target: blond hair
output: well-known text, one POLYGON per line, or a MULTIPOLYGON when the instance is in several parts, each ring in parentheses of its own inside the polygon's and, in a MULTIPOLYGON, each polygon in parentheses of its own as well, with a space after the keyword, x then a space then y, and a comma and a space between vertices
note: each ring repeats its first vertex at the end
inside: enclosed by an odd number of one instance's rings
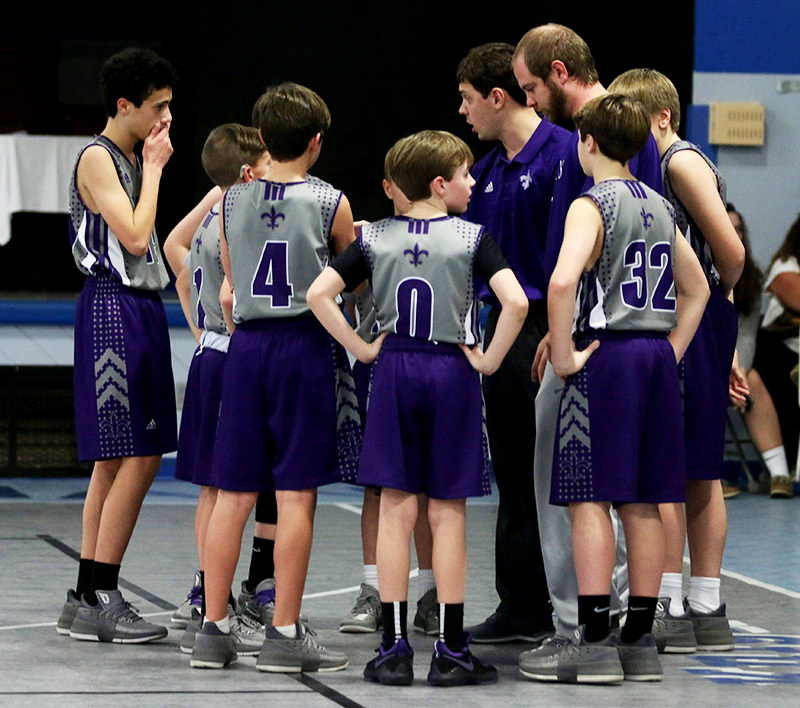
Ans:
POLYGON ((410 201, 417 201, 431 196, 430 184, 436 177, 441 176, 448 182, 454 177, 456 170, 466 162, 470 167, 474 159, 471 151, 464 141, 449 132, 443 131, 425 130, 398 140, 389 150, 385 159, 384 170, 387 180, 393 181, 410 201))
POLYGON ((626 95, 636 99, 642 103, 650 116, 658 115, 662 109, 666 108, 671 112, 670 125, 673 131, 677 133, 680 126, 680 102, 678 92, 671 80, 662 73, 652 69, 640 68, 626 71, 615 79, 609 87, 609 91, 626 95))

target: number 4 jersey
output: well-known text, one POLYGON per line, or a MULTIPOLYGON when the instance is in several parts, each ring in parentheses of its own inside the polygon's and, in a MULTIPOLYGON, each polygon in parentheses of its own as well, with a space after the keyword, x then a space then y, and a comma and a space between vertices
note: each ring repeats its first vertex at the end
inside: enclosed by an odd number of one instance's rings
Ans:
POLYGON ((326 266, 330 255, 329 240, 334 217, 343 193, 323 181, 309 175, 305 182, 281 183, 260 180, 232 186, 224 196, 221 216, 223 229, 229 248, 234 291, 234 321, 238 323, 257 319, 294 317, 311 313, 306 301, 307 289, 326 266))
POLYGON ((580 279, 576 308, 575 330, 579 332, 594 329, 653 331, 671 331, 677 324, 676 301, 672 269, 675 240, 675 212, 666 200, 642 182, 615 179, 600 182, 582 195, 591 199, 600 211, 604 229, 602 250, 595 264, 580 279))
POLYGON ((371 280, 372 294, 379 330, 437 342, 476 344, 479 340, 479 326, 473 276, 480 276, 486 283, 498 271, 508 266, 495 242, 485 233, 482 226, 468 222, 458 217, 446 217, 424 220, 396 216, 362 227, 360 239, 332 264, 345 281, 347 290, 351 290, 367 279, 371 280))

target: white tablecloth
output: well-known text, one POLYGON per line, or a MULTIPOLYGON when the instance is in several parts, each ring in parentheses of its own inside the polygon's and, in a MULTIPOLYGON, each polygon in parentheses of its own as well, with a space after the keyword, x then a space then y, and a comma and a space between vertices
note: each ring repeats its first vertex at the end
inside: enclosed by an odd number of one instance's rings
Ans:
POLYGON ((51 213, 64 213, 68 212, 70 182, 76 157, 81 148, 89 141, 90 137, 56 136, 34 136, 21 133, 0 135, 0 245, 6 244, 11 238, 11 214, 21 211, 51 213))

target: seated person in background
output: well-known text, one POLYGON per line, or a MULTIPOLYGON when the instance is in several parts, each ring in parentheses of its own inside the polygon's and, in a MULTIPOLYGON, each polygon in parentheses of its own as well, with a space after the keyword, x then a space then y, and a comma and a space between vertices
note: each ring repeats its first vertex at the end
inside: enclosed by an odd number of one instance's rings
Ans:
MULTIPOLYGON (((751 393, 752 399, 742 411, 755 444, 761 454, 770 476, 770 493, 773 498, 792 498, 792 486, 777 413, 772 399, 759 374, 753 367, 757 337, 761 316, 762 290, 765 278, 753 260, 745 220, 730 201, 726 206, 730 219, 745 247, 746 254, 743 272, 733 291, 739 326, 737 341, 737 348, 740 368, 746 376, 751 393)), ((739 489, 734 486, 723 484, 726 497, 738 495, 739 489)))
POLYGON ((765 288, 771 296, 758 334, 756 351, 753 366, 760 376, 774 403, 789 467, 793 469, 796 463, 800 430, 800 409, 797 389, 790 377, 790 372, 798 363, 800 321, 800 216, 790 228, 784 241, 772 261, 765 282, 765 288))

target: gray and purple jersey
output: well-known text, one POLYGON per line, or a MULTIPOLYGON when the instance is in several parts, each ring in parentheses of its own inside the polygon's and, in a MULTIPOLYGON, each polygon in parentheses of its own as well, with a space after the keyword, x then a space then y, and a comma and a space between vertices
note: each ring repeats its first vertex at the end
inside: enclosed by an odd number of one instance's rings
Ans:
POLYGON ((260 180, 232 186, 224 195, 222 210, 223 228, 229 249, 234 292, 234 319, 236 323, 257 319, 294 317, 311 313, 306 301, 306 293, 311 284, 327 265, 330 257, 329 241, 332 226, 342 193, 320 179, 309 176, 305 182, 281 183, 260 180))
POLYGON ((675 244, 675 214, 669 203, 655 191, 640 181, 615 179, 601 182, 583 194, 594 202, 601 214, 604 232, 601 254, 590 270, 582 274, 577 295, 575 330, 581 332, 591 329, 606 330, 669 332, 677 325, 677 310, 672 268, 675 244))
POLYGON ((394 216, 363 227, 360 244, 372 275, 373 300, 380 332, 386 331, 431 341, 473 345, 479 341, 478 302, 474 293, 473 268, 484 228, 457 217, 447 217, 425 220, 394 216))
POLYGON ((80 195, 77 183, 77 167, 84 150, 94 145, 100 145, 108 151, 113 161, 121 184, 135 209, 139 198, 142 182, 142 172, 140 163, 132 164, 115 143, 101 134, 87 144, 78 156, 71 183, 69 214, 70 239, 73 257, 79 270, 89 276, 99 276, 110 272, 124 285, 136 289, 157 291, 165 288, 169 280, 155 230, 151 232, 149 248, 144 256, 134 256, 128 252, 100 214, 94 213, 87 208, 80 195))
POLYGON ((697 145, 685 140, 680 140, 671 145, 662 157, 662 169, 665 198, 670 202, 676 212, 676 223, 689 242, 696 254, 703 268, 710 286, 714 287, 720 282, 719 274, 714 265, 712 252, 704 236, 694 220, 685 208, 675 193, 669 177, 668 167, 671 159, 676 153, 682 150, 691 150, 699 154, 709 166, 716 179, 718 191, 723 204, 727 204, 725 182, 714 164, 702 151, 697 145))
POLYGON ((190 276, 190 291, 192 319, 196 327, 224 335, 228 335, 219 299, 219 295, 224 277, 220 251, 219 212, 217 207, 212 207, 192 238, 190 249, 185 260, 190 276))

